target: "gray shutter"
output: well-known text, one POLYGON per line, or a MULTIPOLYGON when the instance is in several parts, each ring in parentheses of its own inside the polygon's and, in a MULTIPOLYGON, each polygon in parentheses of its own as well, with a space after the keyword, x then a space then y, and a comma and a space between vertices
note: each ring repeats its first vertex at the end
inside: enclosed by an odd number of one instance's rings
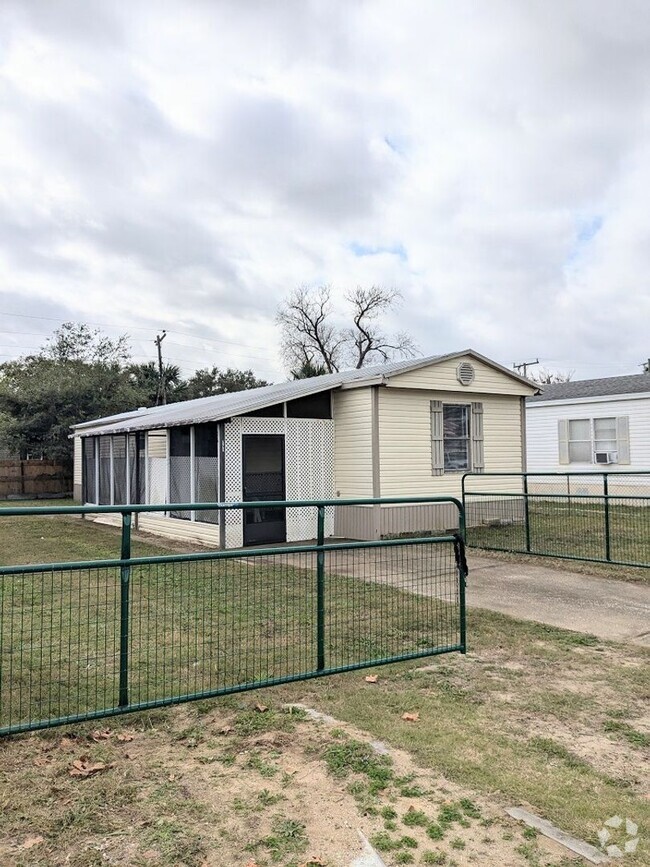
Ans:
POLYGON ((618 464, 623 464, 630 465, 629 423, 629 416, 621 416, 616 419, 617 425, 617 440, 618 464))
POLYGON ((444 475, 444 432, 443 409, 442 401, 436 400, 430 401, 431 425, 432 475, 444 475))
POLYGON ((569 421, 566 419, 560 419, 558 422, 558 434, 559 456, 559 464, 566 465, 570 463, 569 456, 569 421))
POLYGON ((471 407, 471 422, 470 426, 471 442, 472 451, 471 456, 471 469, 475 472, 483 472, 485 468, 484 459, 484 437, 483 414, 483 402, 472 402, 471 407))

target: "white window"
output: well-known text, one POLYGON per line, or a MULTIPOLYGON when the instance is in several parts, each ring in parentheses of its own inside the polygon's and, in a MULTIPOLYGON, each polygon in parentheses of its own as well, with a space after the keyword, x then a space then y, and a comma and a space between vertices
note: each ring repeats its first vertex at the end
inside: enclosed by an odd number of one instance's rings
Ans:
POLYGON ((605 418, 582 419, 568 420, 568 463, 595 463, 595 453, 606 453, 615 459, 618 448, 617 421, 616 417, 603 417, 605 418))
POLYGON ((460 471, 469 470, 471 465, 470 458, 470 431, 469 426, 470 406, 458 404, 444 404, 443 410, 444 471, 460 471))

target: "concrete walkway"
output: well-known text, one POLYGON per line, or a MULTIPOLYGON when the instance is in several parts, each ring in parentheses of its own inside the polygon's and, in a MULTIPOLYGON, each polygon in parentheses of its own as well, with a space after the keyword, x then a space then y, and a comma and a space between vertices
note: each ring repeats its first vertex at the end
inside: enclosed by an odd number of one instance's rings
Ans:
POLYGON ((559 627, 592 634, 604 639, 641 644, 650 647, 650 586, 603 578, 592 575, 519 562, 503 561, 468 553, 469 576, 467 590, 467 601, 469 606, 489 609, 523 619, 536 621, 559 627))

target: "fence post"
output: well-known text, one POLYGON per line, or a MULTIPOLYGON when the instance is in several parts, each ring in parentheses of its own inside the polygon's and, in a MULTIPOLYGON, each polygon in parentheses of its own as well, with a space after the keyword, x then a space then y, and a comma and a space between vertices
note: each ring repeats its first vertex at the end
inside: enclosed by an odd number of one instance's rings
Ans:
POLYGON ((317 509, 317 545, 320 546, 317 552, 317 664, 317 671, 325 670, 325 602, 324 598, 325 592, 325 554, 323 549, 325 524, 325 508, 322 504, 317 509))
POLYGON ((610 561, 611 559, 610 524, 609 500, 608 479, 608 474, 604 471, 603 476, 604 511, 605 548, 605 557, 606 561, 610 561))
POLYGON ((461 533, 457 533, 454 538, 454 552, 458 575, 459 583, 459 604, 460 626, 460 637, 461 653, 466 654, 466 583, 468 572, 464 539, 461 533))
MULTIPOLYGON (((122 565, 120 571, 120 658, 119 681, 119 707, 125 707, 129 705, 128 686, 129 620, 130 570, 130 565, 122 565)), ((129 560, 131 555, 131 527, 132 513, 123 511, 122 516, 121 560, 129 560)))
POLYGON ((531 548, 529 510, 528 487, 528 475, 524 474, 523 480, 524 502, 525 532, 526 548, 526 552, 530 554, 531 548))

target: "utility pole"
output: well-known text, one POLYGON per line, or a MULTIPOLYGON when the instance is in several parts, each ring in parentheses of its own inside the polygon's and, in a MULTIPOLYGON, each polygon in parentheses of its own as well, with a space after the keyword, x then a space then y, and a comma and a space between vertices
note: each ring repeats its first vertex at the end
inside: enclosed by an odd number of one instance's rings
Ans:
POLYGON ((650 373, 650 358, 648 358, 646 362, 642 363, 643 373, 650 373))
POLYGON ((539 360, 538 358, 533 361, 527 361, 520 363, 513 363, 513 368, 520 372, 523 367, 523 375, 526 379, 527 375, 527 370, 529 366, 533 366, 539 364, 539 360))
POLYGON ((166 403, 166 386, 164 378, 164 371, 163 366, 161 345, 166 335, 166 331, 164 329, 161 334, 156 337, 154 341, 157 347, 158 357, 158 363, 159 379, 156 400, 156 407, 160 404, 165 405, 166 403))

